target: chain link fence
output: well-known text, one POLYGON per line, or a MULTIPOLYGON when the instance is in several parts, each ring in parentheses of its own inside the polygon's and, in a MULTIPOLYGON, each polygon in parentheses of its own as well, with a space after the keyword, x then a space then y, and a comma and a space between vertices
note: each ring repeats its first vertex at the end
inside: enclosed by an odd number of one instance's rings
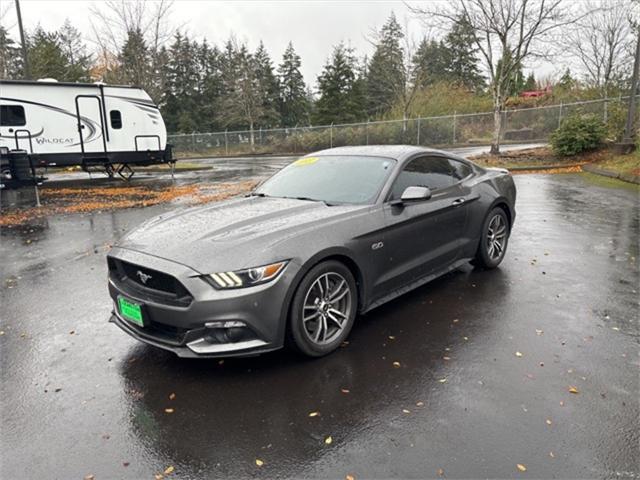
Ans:
MULTIPOLYGON (((230 156, 250 154, 302 154, 320 149, 351 145, 409 144, 433 147, 447 147, 486 144, 490 143, 494 127, 494 112, 460 114, 410 119, 321 126, 233 131, 168 135, 168 142, 172 144, 178 157, 230 156)), ((625 97, 587 101, 502 111, 502 143, 545 142, 563 119, 570 115, 588 113, 601 116, 605 123, 618 122, 626 110, 625 97)))

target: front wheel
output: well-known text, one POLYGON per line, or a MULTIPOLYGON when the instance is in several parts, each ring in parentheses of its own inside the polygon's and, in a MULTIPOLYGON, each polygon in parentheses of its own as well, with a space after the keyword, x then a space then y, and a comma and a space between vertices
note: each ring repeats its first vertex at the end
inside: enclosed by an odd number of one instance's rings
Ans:
POLYGON ((509 237, 509 224, 507 216, 504 210, 500 207, 496 207, 490 211, 483 224, 481 237, 477 252, 473 263, 480 267, 490 269, 497 267, 503 259, 506 251, 509 237))
POLYGON ((301 281, 293 300, 290 315, 289 324, 290 334, 295 348, 303 354, 314 357, 326 355, 336 349, 348 335, 354 323, 358 303, 356 283, 351 271, 342 263, 333 260, 321 263, 312 268, 301 281))

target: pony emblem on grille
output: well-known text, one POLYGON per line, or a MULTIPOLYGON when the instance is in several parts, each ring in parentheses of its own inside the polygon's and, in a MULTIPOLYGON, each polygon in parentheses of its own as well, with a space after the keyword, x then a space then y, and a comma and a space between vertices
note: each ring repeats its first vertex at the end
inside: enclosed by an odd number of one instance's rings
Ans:
POLYGON ((147 281, 153 277, 139 270, 136 273, 142 283, 146 285, 147 281))

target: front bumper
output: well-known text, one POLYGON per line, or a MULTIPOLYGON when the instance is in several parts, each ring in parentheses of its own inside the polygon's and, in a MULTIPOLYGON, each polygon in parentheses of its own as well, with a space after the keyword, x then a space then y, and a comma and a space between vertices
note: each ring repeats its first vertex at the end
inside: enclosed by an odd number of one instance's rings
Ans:
POLYGON ((200 273, 183 265, 135 251, 115 247, 108 256, 112 259, 164 273, 175 278, 189 294, 189 300, 180 302, 167 302, 153 292, 147 293, 144 288, 136 288, 135 284, 110 273, 109 280, 109 291, 115 305, 110 320, 128 334, 140 341, 173 352, 181 357, 223 357, 256 355, 281 348, 283 344, 290 290, 297 266, 291 262, 274 281, 258 286, 231 290, 217 290, 202 279, 200 273), (236 342, 228 339, 213 338, 212 329, 205 326, 215 322, 242 322, 246 329, 236 342), (139 326, 125 319, 118 310, 118 299, 120 295, 142 305, 146 326, 139 326))

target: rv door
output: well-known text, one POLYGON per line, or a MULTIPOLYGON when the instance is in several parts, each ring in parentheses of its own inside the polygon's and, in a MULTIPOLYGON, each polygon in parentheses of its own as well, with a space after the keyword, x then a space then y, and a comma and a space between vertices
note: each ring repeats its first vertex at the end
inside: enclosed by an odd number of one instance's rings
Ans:
POLYGON ((81 148, 84 153, 97 153, 106 152, 106 143, 104 133, 103 113, 101 100, 98 96, 90 95, 78 95, 76 98, 76 106, 77 126, 79 134, 79 139, 81 148))

